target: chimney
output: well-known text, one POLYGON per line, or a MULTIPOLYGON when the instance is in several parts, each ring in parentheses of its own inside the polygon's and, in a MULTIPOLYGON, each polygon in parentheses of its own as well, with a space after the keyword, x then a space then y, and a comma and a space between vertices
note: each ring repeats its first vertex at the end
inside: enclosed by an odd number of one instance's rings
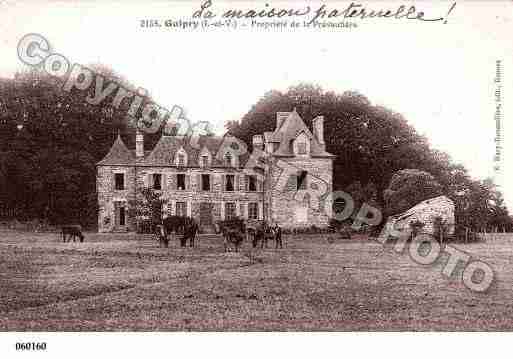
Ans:
POLYGON ((313 122, 313 132, 315 137, 323 149, 324 151, 325 149, 324 134, 324 117, 322 116, 317 116, 317 117, 313 119, 312 124, 313 122))
POLYGON ((261 135, 254 135, 252 140, 253 148, 254 149, 258 148, 259 149, 263 151, 264 147, 263 136, 261 135))
POLYGON ((276 115, 276 130, 277 130, 281 127, 284 122, 288 117, 290 114, 290 112, 277 112, 276 115))
POLYGON ((142 132, 138 129, 136 131, 136 158, 140 158, 144 156, 144 136, 142 132))

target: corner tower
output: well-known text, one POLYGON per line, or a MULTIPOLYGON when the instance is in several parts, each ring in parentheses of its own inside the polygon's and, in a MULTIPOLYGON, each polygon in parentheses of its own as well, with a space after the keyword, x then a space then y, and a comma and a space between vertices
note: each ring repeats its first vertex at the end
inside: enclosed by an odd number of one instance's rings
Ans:
POLYGON ((324 118, 320 115, 313 120, 313 131, 310 131, 295 109, 291 112, 278 112, 276 120, 277 126, 274 132, 264 132, 265 150, 272 155, 271 165, 265 188, 265 216, 267 220, 289 228, 317 226, 324 227, 328 225, 331 214, 331 204, 325 203, 325 199, 332 190, 332 176, 334 155, 326 152, 324 138, 324 118))

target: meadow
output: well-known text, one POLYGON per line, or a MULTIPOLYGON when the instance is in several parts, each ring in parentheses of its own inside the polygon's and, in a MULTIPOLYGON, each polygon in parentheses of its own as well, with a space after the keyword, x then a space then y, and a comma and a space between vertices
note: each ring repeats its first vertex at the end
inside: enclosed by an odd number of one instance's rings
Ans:
POLYGON ((454 245, 493 267, 496 280, 486 293, 475 293, 466 288, 461 281, 461 268, 449 279, 440 273, 448 258, 442 257, 435 265, 423 266, 416 263, 406 254, 395 253, 390 244, 384 246, 363 236, 356 236, 351 239, 339 239, 330 234, 284 236, 284 249, 252 249, 246 241, 240 253, 225 252, 219 236, 201 236, 198 248, 180 248, 175 240, 166 248, 160 248, 152 237, 143 235, 86 233, 85 243, 61 243, 58 233, 35 233, 6 230, 0 232, 0 331, 308 331, 487 330, 510 330, 513 326, 513 295, 512 236, 503 233, 492 240, 454 245))

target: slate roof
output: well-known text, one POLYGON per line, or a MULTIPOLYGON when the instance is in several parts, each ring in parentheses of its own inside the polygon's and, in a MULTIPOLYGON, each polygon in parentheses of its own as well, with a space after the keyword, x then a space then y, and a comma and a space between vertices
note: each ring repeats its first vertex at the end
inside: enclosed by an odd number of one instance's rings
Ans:
POLYGON ((294 109, 284 121, 280 128, 274 131, 271 135, 267 136, 274 142, 279 142, 280 144, 277 150, 273 153, 275 156, 288 157, 294 156, 291 144, 291 141, 295 139, 298 135, 304 132, 307 137, 311 140, 310 153, 311 157, 336 157, 322 149, 321 145, 306 125, 295 109, 294 109))
MULTIPOLYGON (((192 144, 190 138, 185 138, 174 136, 162 136, 153 149, 149 151, 145 151, 145 155, 141 158, 136 158, 135 150, 129 150, 123 142, 119 135, 109 152, 97 165, 126 165, 131 166, 135 165, 142 166, 174 166, 174 161, 177 151, 183 148, 187 154, 187 167, 198 167, 200 154, 204 148, 207 148, 211 155, 211 167, 225 167, 224 162, 220 161, 216 158, 217 152, 223 142, 223 137, 215 136, 200 136, 197 144, 192 144)), ((244 166, 250 155, 246 154, 239 157, 240 166, 244 166)))
POLYGON ((120 135, 118 133, 118 136, 107 155, 97 164, 100 165, 133 165, 135 160, 135 153, 134 153, 128 149, 122 140, 120 135))
MULTIPOLYGON (((129 150, 119 135, 105 158, 97 164, 99 165, 123 165, 156 166, 174 166, 174 158, 178 150, 182 148, 186 151, 188 159, 187 167, 199 167, 199 157, 202 150, 205 146, 210 152, 212 161, 210 167, 225 167, 224 163, 216 159, 216 155, 223 141, 223 137, 215 136, 200 136, 198 140, 198 144, 193 147, 191 144, 190 137, 185 138, 176 136, 162 136, 154 148, 150 151, 145 151, 143 158, 136 158, 134 150, 129 150)), ((310 153, 311 157, 336 157, 325 151, 301 118, 295 109, 294 109, 283 122, 279 129, 272 132, 265 132, 264 135, 265 142, 279 143, 278 149, 272 155, 282 157, 290 157, 294 156, 292 149, 291 143, 299 134, 303 133, 311 140, 310 145, 310 153)), ((239 166, 243 167, 249 158, 249 154, 247 153, 239 157, 239 166)))
POLYGON ((161 138, 153 150, 145 159, 140 162, 141 165, 152 166, 170 166, 174 165, 174 159, 177 151, 182 148, 186 151, 188 163, 186 164, 190 167, 199 166, 199 157, 202 150, 205 146, 209 150, 212 160, 211 167, 223 167, 223 163, 217 160, 215 157, 219 148, 224 138, 216 136, 200 136, 197 144, 192 145, 189 137, 185 138, 174 136, 162 136, 161 138))
POLYGON ((148 156, 141 160, 140 160, 139 164, 144 165, 154 165, 158 166, 161 165, 168 166, 174 164, 174 157, 177 151, 183 146, 184 142, 181 138, 173 136, 162 136, 159 141, 155 146, 148 156))

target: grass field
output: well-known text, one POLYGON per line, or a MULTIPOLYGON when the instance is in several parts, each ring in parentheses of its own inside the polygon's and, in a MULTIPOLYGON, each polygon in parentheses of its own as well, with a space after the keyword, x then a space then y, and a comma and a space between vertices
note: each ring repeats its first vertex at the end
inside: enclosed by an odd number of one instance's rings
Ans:
POLYGON ((224 253, 221 240, 214 236, 200 238, 199 249, 179 248, 174 241, 168 249, 159 248, 156 242, 143 236, 86 234, 86 243, 61 243, 57 234, 0 232, 0 330, 88 331, 105 330, 185 331, 192 330, 484 330, 510 330, 513 326, 513 274, 512 257, 513 239, 505 235, 497 240, 456 246, 491 265, 496 273, 496 281, 486 293, 474 293, 464 287, 458 274, 448 279, 440 274, 447 257, 434 266, 422 266, 413 262, 407 255, 394 252, 390 245, 384 248, 378 243, 361 238, 328 242, 325 235, 285 236, 285 249, 251 250, 246 242, 241 253, 224 253))

